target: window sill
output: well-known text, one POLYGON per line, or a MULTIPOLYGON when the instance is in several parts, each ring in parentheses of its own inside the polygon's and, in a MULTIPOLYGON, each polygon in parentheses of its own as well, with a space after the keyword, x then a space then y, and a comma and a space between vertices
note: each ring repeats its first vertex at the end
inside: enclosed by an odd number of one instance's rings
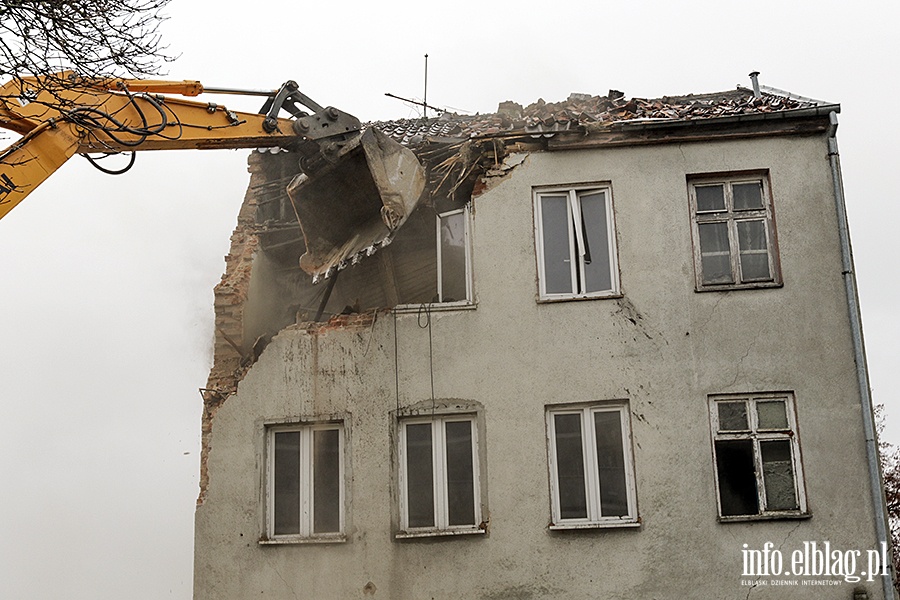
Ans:
POLYGON ((403 304, 395 306, 391 310, 398 314, 416 314, 421 310, 427 309, 430 312, 456 311, 467 310, 473 310, 477 308, 477 303, 468 301, 462 301, 460 302, 428 303, 410 304, 403 304))
POLYGON ((293 545, 316 544, 324 544, 345 543, 348 541, 346 535, 342 534, 333 534, 321 535, 313 537, 286 536, 275 538, 260 538, 258 542, 260 546, 269 545, 293 545))
POLYGON ((721 523, 745 522, 779 520, 804 520, 812 517, 811 513, 807 512, 800 512, 794 511, 792 512, 773 512, 755 515, 718 516, 718 521, 721 523))
POLYGON ((428 530, 416 531, 403 531, 396 533, 394 537, 398 540, 440 537, 452 537, 466 535, 482 535, 486 533, 486 529, 476 528, 469 529, 428 530))
POLYGON ((552 524, 548 527, 552 531, 578 530, 597 529, 639 528, 643 524, 638 520, 626 520, 596 522, 584 523, 572 523, 552 524))
POLYGON ((695 288, 695 291, 699 293, 706 292, 717 292, 737 290, 762 289, 779 288, 783 287, 783 282, 754 282, 756 283, 732 284, 710 285, 700 285, 695 288))
POLYGON ((540 304, 545 304, 561 302, 598 300, 609 299, 619 299, 625 296, 620 292, 602 293, 583 295, 574 295, 556 296, 538 297, 537 302, 540 304))

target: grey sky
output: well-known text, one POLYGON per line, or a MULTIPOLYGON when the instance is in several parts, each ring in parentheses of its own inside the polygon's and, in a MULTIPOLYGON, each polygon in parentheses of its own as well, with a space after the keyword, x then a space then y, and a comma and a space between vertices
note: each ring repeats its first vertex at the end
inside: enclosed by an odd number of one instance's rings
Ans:
MULTIPOLYGON (((197 492, 201 396, 211 359, 213 285, 219 280, 246 182, 246 151, 144 153, 133 170, 120 178, 103 175, 76 157, 0 223, 0 478, 0 598, 66 600, 189 598, 191 591, 193 507, 197 492)), ((891 107, 900 95, 895 4, 761 0, 729 9, 721 2, 541 3, 421 2, 342 3, 328 6, 283 1, 254 3, 173 0, 165 35, 173 51, 183 55, 168 68, 170 79, 198 79, 209 85, 272 89, 288 78, 321 104, 334 105, 365 120, 416 116, 417 111, 383 93, 422 98, 423 53, 430 54, 428 103, 470 112, 493 112, 500 101, 564 100, 570 92, 605 94, 611 87, 637 98, 716 91, 750 83, 746 74, 758 69, 763 84, 843 105, 838 132, 875 402, 888 405, 889 437, 900 443, 900 377, 894 369, 900 336, 900 284, 895 272, 898 252, 900 127, 891 107)), ((258 101, 222 100, 228 107, 256 110, 258 101)))

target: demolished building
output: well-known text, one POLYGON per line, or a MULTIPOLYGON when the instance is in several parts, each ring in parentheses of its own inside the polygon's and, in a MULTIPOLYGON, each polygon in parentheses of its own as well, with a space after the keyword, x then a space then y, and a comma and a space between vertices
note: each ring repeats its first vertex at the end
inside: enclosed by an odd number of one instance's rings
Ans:
MULTIPOLYGON (((574 94, 561 103, 501 104, 496 114, 375 122, 366 130, 370 145, 390 137, 405 149, 371 181, 416 180, 398 200, 340 176, 304 177, 295 154, 275 148, 250 155, 251 180, 217 291, 215 360, 204 396, 201 489, 196 518, 195 598, 599 598, 745 598, 751 581, 755 597, 783 597, 760 573, 747 573, 746 552, 773 542, 787 554, 813 540, 865 553, 886 539, 869 396, 835 138, 837 106, 769 88, 740 88, 720 93, 645 99, 574 94)), ((791 598, 890 598, 890 577, 879 576, 829 587, 792 587, 791 598)))

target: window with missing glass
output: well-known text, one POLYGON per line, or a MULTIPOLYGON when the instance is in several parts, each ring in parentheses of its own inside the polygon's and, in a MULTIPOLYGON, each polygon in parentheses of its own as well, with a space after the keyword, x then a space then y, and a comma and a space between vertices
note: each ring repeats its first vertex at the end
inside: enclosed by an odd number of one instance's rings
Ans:
POLYGON ((474 416, 456 414, 421 418, 410 418, 399 421, 400 538, 406 534, 439 535, 443 533, 481 533, 481 498, 476 420, 474 416))
POLYGON ((343 462, 344 432, 342 423, 324 423, 272 425, 266 429, 267 455, 267 482, 266 539, 270 541, 342 541, 344 529, 344 491, 343 462))
POLYGON ((710 413, 714 447, 719 514, 723 520, 759 517, 793 517, 806 515, 806 501, 792 394, 784 393, 714 396, 710 400, 710 413))
POLYGON ((628 409, 625 401, 581 406, 557 406, 547 408, 547 418, 551 500, 551 529, 638 525, 628 409))
POLYGON ((688 183, 692 211, 696 281, 697 290, 769 287, 781 284, 770 189, 767 176, 760 173, 723 178, 691 178, 688 183))
POLYGON ((619 295, 619 283, 610 186, 538 189, 534 194, 539 297, 543 300, 601 297, 619 295))

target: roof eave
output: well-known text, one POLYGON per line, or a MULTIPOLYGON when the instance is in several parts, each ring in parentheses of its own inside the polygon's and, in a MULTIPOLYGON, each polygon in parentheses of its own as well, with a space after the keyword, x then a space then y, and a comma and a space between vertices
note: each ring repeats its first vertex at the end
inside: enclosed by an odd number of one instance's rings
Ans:
POLYGON ((656 144, 786 135, 808 135, 820 133, 828 129, 828 115, 833 112, 840 112, 840 104, 830 104, 818 106, 766 113, 756 113, 692 119, 679 119, 652 121, 621 121, 604 125, 598 124, 583 126, 571 132, 557 134, 546 142, 549 150, 578 149, 597 147, 656 144))
POLYGON ((764 120, 782 120, 826 116, 832 112, 840 113, 840 104, 826 104, 810 107, 780 111, 751 113, 713 117, 706 117, 695 119, 682 119, 643 121, 617 121, 609 124, 610 129, 624 128, 631 129, 646 129, 689 126, 701 126, 707 124, 720 125, 730 123, 740 123, 764 120))

